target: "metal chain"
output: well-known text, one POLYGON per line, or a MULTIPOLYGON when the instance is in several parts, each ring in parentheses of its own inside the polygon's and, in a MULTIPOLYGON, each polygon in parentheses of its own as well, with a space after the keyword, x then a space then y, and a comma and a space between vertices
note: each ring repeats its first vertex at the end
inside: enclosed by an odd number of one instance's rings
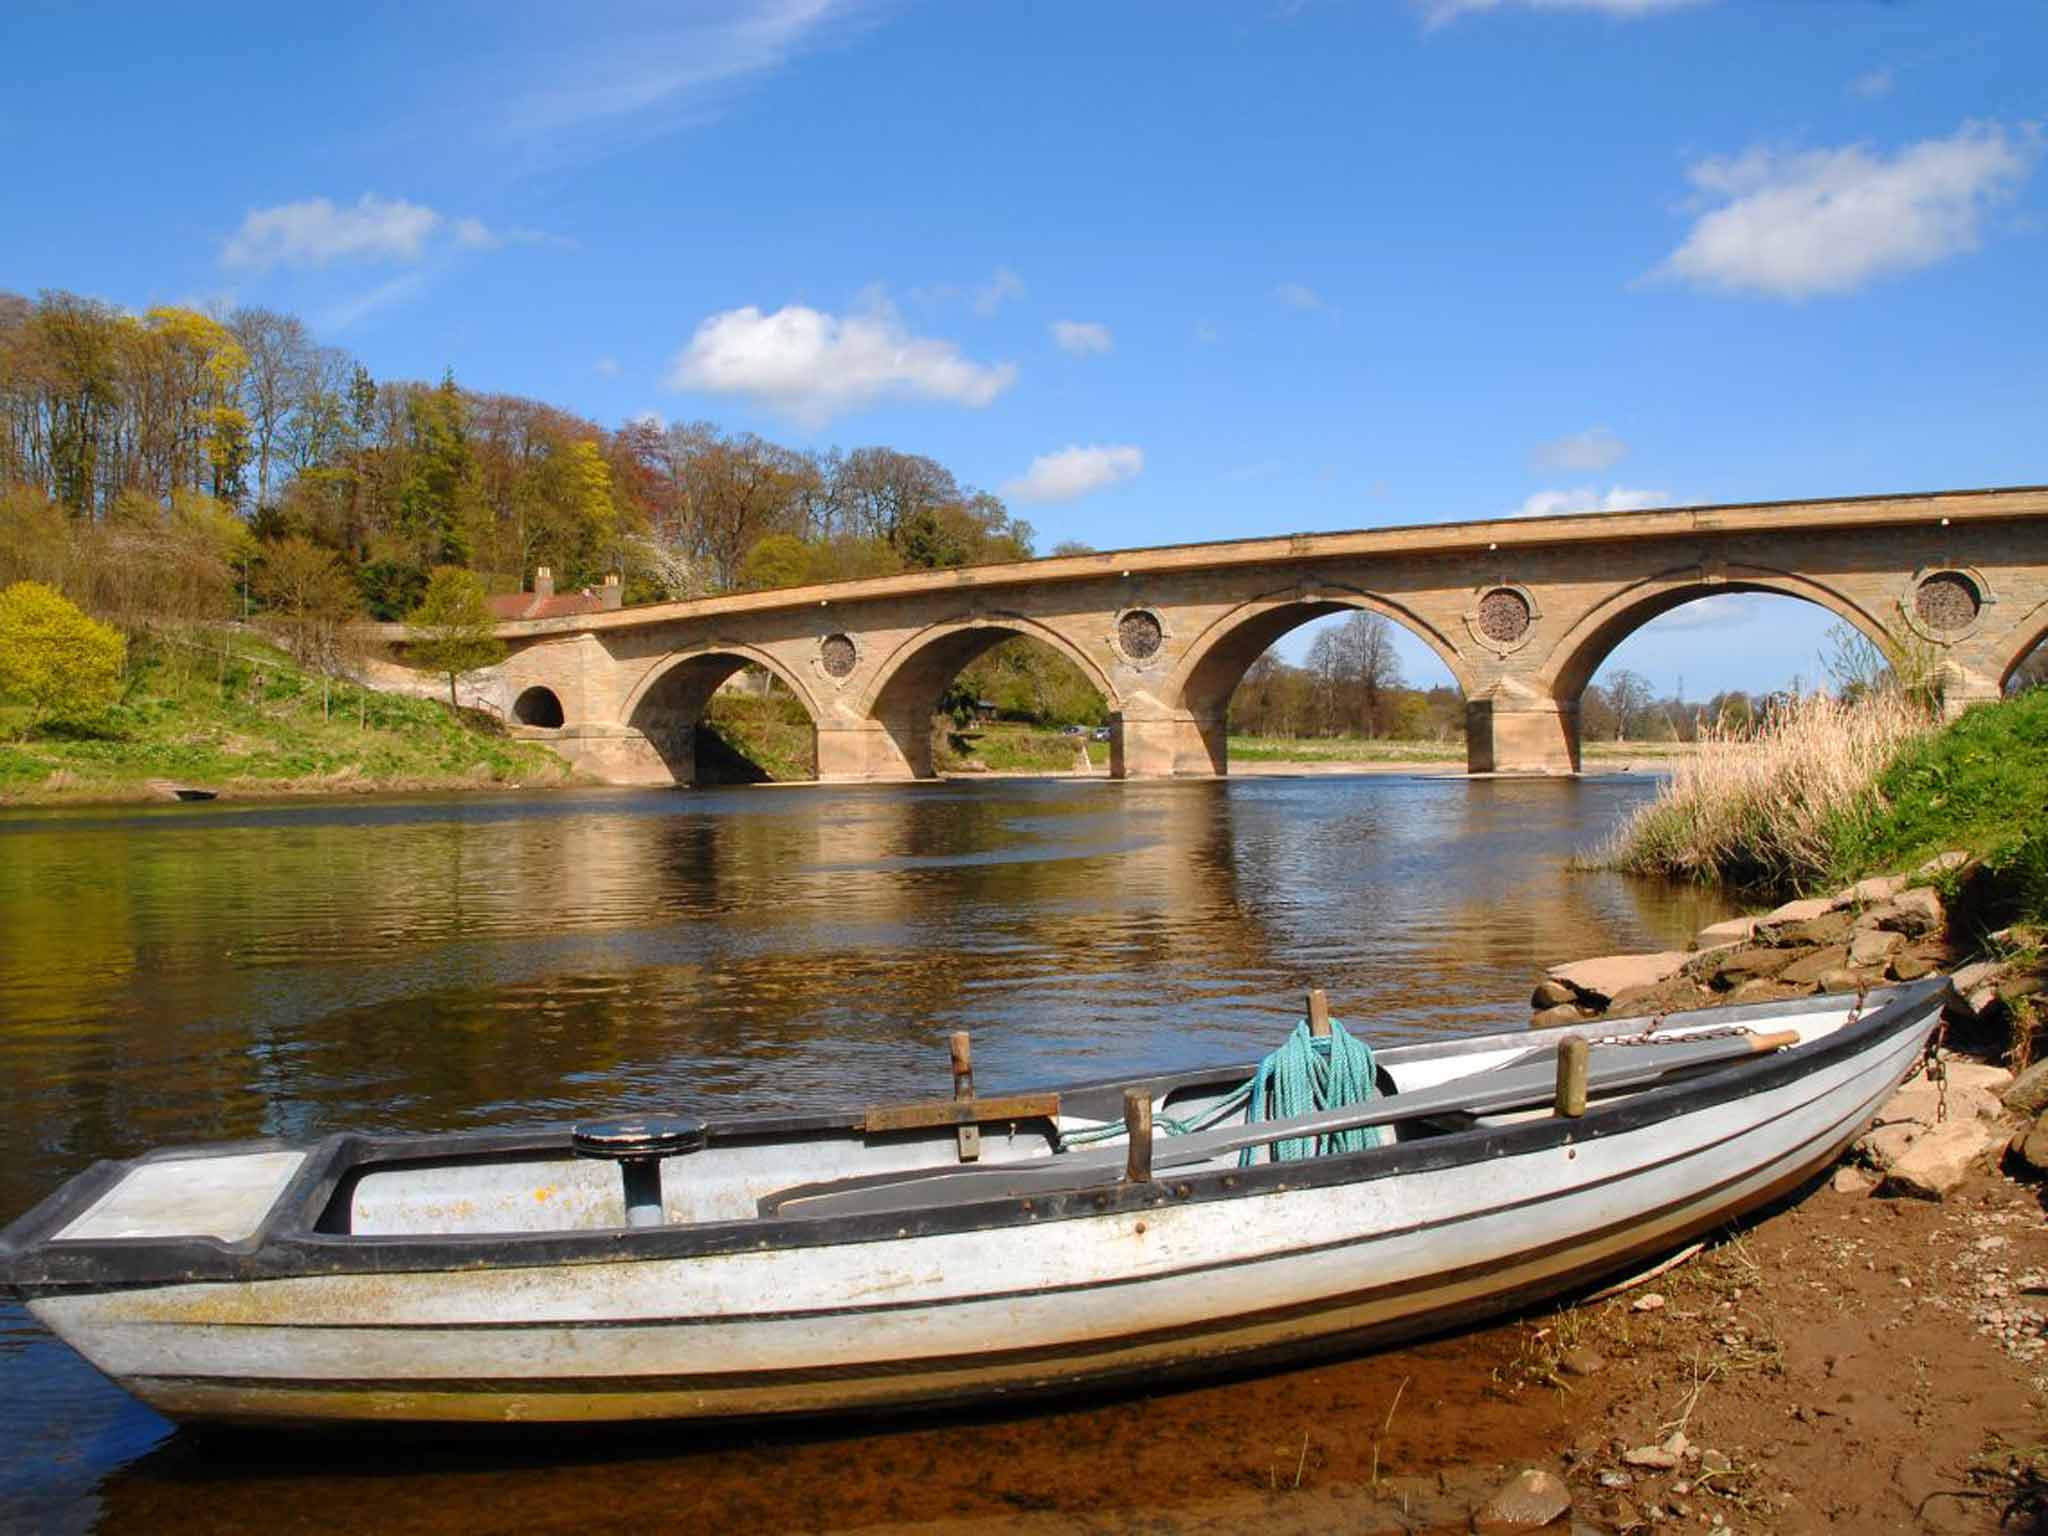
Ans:
POLYGON ((1948 1117, 1948 1096, 1949 1073, 1946 1061, 1941 1052, 1945 1042, 1947 1022, 1945 1015, 1937 1024, 1936 1030, 1930 1038, 1926 1054, 1929 1064, 1929 1073, 1937 1088, 1937 1103, 1936 1124, 1944 1123, 1948 1117))

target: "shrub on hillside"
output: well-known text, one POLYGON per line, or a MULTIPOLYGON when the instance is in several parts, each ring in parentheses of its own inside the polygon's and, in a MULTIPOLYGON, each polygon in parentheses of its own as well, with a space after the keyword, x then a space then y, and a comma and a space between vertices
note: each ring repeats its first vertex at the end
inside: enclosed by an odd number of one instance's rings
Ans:
POLYGON ((80 722, 102 714, 118 698, 126 645, 119 632, 94 620, 52 588, 35 581, 21 581, 0 592, 0 694, 23 700, 30 708, 29 727, 50 721, 80 722))

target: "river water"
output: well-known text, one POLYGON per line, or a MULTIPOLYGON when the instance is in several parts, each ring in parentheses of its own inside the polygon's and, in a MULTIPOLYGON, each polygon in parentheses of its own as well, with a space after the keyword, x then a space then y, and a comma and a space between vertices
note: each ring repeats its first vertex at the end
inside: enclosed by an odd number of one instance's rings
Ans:
MULTIPOLYGON (((977 1084, 986 1093, 1121 1071, 1246 1058, 1284 1037, 1306 984, 1326 986, 1334 1013, 1379 1042, 1522 1023, 1535 974, 1563 958, 1672 944, 1725 913, 1712 895, 1564 868, 1655 787, 1647 777, 1532 782, 1378 775, 1175 783, 1006 780, 911 787, 571 793, 0 815, 0 1224, 91 1163, 167 1144, 261 1136, 312 1138, 337 1129, 463 1129, 691 1105, 788 1106, 949 1091, 947 1032, 973 1030, 977 1084)), ((1411 1462, 1484 1417, 1483 1338, 1187 1392, 951 1422, 639 1435, 454 1448, 355 1438, 291 1442, 179 1432, 93 1373, 13 1304, 0 1304, 0 1526, 39 1530, 586 1530, 688 1515, 720 1529, 995 1530, 1027 1517, 1108 1530, 1212 1521, 1247 1489, 1362 1473, 1363 1438, 1330 1427, 1348 1411, 1377 1420, 1396 1378, 1430 1377, 1408 1404, 1411 1462)))

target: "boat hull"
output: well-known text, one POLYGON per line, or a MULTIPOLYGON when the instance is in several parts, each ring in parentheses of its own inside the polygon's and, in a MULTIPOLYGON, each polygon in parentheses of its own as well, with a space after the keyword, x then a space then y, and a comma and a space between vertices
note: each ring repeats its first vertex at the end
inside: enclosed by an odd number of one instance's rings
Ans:
POLYGON ((32 1311, 121 1385, 175 1419, 248 1422, 572 1422, 840 1413, 1158 1381, 1395 1342, 1517 1309, 1570 1291, 1710 1231, 1800 1185, 1835 1159, 1919 1058, 1939 1014, 1939 996, 1855 1049, 1683 1098, 1662 1114, 1645 1101, 1623 1122, 1560 1138, 1470 1136, 1476 1154, 1375 1177, 1371 1153, 1335 1160, 1302 1183, 1201 1191, 1163 1184, 1152 1202, 1123 1199, 948 1231, 864 1229, 857 1240, 579 1263, 357 1272, 61 1292, 31 1298, 32 1311))

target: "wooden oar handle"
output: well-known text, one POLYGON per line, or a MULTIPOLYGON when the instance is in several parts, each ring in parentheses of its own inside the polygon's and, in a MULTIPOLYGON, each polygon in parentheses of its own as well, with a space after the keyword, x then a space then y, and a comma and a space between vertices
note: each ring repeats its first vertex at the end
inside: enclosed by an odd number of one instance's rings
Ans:
POLYGON ((1750 1042, 1751 1049, 1754 1053, 1763 1054, 1775 1051, 1779 1049, 1797 1046, 1801 1043, 1802 1036, 1796 1029, 1773 1033, 1753 1036, 1750 1042))

